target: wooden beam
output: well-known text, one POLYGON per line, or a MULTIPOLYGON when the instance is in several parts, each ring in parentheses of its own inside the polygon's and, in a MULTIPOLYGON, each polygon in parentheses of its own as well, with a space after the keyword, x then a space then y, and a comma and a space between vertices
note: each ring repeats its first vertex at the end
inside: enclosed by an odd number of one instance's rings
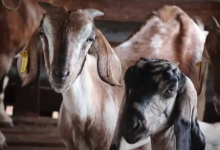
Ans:
POLYGON ((94 1, 88 0, 54 0, 54 4, 57 5, 61 5, 73 10, 75 9, 90 8, 94 8, 104 12, 106 14, 105 15, 101 17, 97 17, 96 19, 124 22, 141 22, 145 21, 146 18, 149 13, 154 10, 164 5, 174 5, 178 6, 188 13, 191 17, 198 16, 204 21, 208 21, 211 15, 215 16, 219 19, 220 19, 220 15, 219 11, 220 7, 220 3, 219 2, 197 1, 168 1, 160 0, 156 1, 150 0, 125 0, 92 0, 94 1))
POLYGON ((30 146, 12 146, 8 145, 10 146, 3 150, 66 150, 66 148, 64 147, 39 147, 41 146, 38 147, 34 146, 36 147, 30 146))

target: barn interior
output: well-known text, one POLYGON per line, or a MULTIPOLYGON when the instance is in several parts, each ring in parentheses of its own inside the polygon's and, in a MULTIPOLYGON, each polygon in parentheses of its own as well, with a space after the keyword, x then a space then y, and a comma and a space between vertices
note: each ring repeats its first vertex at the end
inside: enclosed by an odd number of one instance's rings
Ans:
MULTIPOLYGON (((1 130, 6 137, 8 146, 5 150, 13 150, 17 149, 22 150, 64 150, 65 148, 57 133, 57 117, 62 100, 62 95, 55 92, 50 86, 44 64, 43 56, 42 55, 39 79, 32 84, 25 87, 21 87, 21 82, 17 72, 16 64, 17 62, 16 58, 8 74, 10 80, 5 92, 5 98, 4 102, 7 113, 11 115, 13 119, 14 127, 8 128, 1 128, 1 130)), ((106 15, 95 18, 95 24, 98 29, 100 29, 112 47, 115 47, 127 39, 140 28, 145 21, 148 14, 152 11, 164 5, 176 5, 182 9, 191 17, 199 17, 205 24, 209 22, 210 17, 213 16, 220 21, 220 1, 216 0, 212 1, 206 0, 174 0, 170 1, 164 0, 40 0, 38 1, 50 2, 60 6, 64 6, 69 9, 91 8, 95 8, 103 12, 106 15)), ((220 122, 220 117, 216 112, 214 108, 213 101, 214 90, 213 89, 212 70, 210 69, 207 82, 206 98, 207 98, 205 109, 204 121, 209 123, 220 122)), ((4 4, 5 5, 14 8, 18 5, 23 5, 25 0, 4 0, 4 4), (12 3, 11 1, 16 1, 16 3, 12 3)), ((11 13, 18 13, 19 9, 19 6, 17 10, 7 10, 11 13)), ((1 0, 0 9, 7 9, 3 5, 2 0, 1 0)), ((0 14, 1 18, 4 14, 0 14)), ((33 0, 37 3, 38 0, 33 0)))

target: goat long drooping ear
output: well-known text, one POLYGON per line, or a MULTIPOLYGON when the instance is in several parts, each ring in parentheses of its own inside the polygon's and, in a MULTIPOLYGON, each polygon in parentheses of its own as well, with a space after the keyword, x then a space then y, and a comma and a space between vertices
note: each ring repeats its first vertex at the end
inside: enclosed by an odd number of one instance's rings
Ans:
POLYGON ((100 31, 97 28, 95 32, 96 33, 96 37, 94 42, 93 45, 98 54, 98 60, 97 64, 98 68, 98 73, 101 79, 106 82, 112 85, 115 85, 120 86, 122 74, 121 63, 119 59, 116 55, 112 48, 107 41, 100 31))
POLYGON ((182 79, 180 79, 182 82, 182 86, 177 96, 176 103, 176 111, 178 112, 173 115, 177 115, 174 121, 174 130, 176 137, 176 150, 204 150, 205 148, 205 138, 203 134, 200 129, 197 118, 197 94, 195 89, 191 81, 181 73, 182 79))
POLYGON ((23 51, 24 52, 26 53, 26 56, 22 56, 22 53, 19 57, 17 61, 17 65, 18 73, 22 81, 22 86, 28 85, 29 84, 35 80, 39 75, 40 59, 40 53, 42 49, 42 45, 40 39, 38 31, 38 28, 33 34, 29 42, 23 51), (25 57, 27 58, 24 58, 25 57))

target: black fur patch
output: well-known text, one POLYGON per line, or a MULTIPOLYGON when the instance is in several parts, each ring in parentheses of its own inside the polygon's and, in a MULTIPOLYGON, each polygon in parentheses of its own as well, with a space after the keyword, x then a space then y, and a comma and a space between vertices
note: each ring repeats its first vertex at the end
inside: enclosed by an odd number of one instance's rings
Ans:
POLYGON ((5 74, 0 80, 0 93, 3 93, 4 92, 3 85, 5 77, 5 74))
POLYGON ((109 150, 119 150, 119 149, 115 144, 111 144, 111 145, 109 150))

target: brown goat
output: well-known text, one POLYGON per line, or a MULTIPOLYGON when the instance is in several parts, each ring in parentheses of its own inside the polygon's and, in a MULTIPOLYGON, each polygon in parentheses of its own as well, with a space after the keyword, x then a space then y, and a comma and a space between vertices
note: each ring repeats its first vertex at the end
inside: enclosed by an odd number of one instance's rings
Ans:
POLYGON ((214 97, 214 105, 216 110, 219 115, 220 113, 220 70, 218 65, 220 62, 220 58, 219 60, 220 54, 220 26, 216 19, 213 17, 212 16, 210 20, 210 24, 208 27, 209 32, 206 38, 206 40, 203 55, 202 60, 200 66, 200 79, 202 80, 207 77, 207 73, 209 64, 211 65, 213 73, 214 85, 215 96, 214 97))
MULTIPOLYGON (((42 17, 44 12, 44 10, 38 6, 36 0, 20 0, 19 2, 14 0, 8 1, 4 1, 2 0, 3 4, 0 4, 0 15, 1 13, 0 22, 1 26, 0 31, 1 35, 0 42, 0 79, 0 125, 5 126, 13 126, 12 119, 6 114, 3 101, 4 99, 4 91, 6 87, 8 80, 7 74, 11 66, 13 60, 16 54, 21 51, 28 42, 35 29, 37 28, 42 17), (10 6, 17 6, 14 11, 11 11, 10 6)), ((3 135, 0 138, 0 148, 5 145, 5 139, 3 135)))
MULTIPOLYGON (((199 85, 197 76, 199 71, 195 63, 201 59, 206 34, 179 8, 174 6, 166 6, 155 12, 143 27, 130 39, 113 50, 99 30, 95 28, 93 21, 94 17, 103 15, 103 13, 94 9, 80 9, 73 11, 68 10, 64 7, 58 7, 50 4, 40 3, 46 11, 39 27, 35 32, 25 49, 28 54, 29 60, 28 65, 25 72, 19 73, 23 81, 23 85, 27 85, 37 77, 37 73, 39 69, 38 61, 39 51, 43 48, 45 63, 50 83, 55 90, 63 95, 63 102, 60 109, 59 128, 62 139, 69 150, 79 149, 88 150, 108 150, 111 142, 116 124, 124 90, 124 87, 110 86, 120 84, 122 73, 120 63, 124 73, 128 67, 134 64, 141 57, 157 57, 180 62, 180 69, 194 81, 195 88, 199 85)), ((22 65, 22 57, 18 58, 18 70, 20 70, 22 65)))

